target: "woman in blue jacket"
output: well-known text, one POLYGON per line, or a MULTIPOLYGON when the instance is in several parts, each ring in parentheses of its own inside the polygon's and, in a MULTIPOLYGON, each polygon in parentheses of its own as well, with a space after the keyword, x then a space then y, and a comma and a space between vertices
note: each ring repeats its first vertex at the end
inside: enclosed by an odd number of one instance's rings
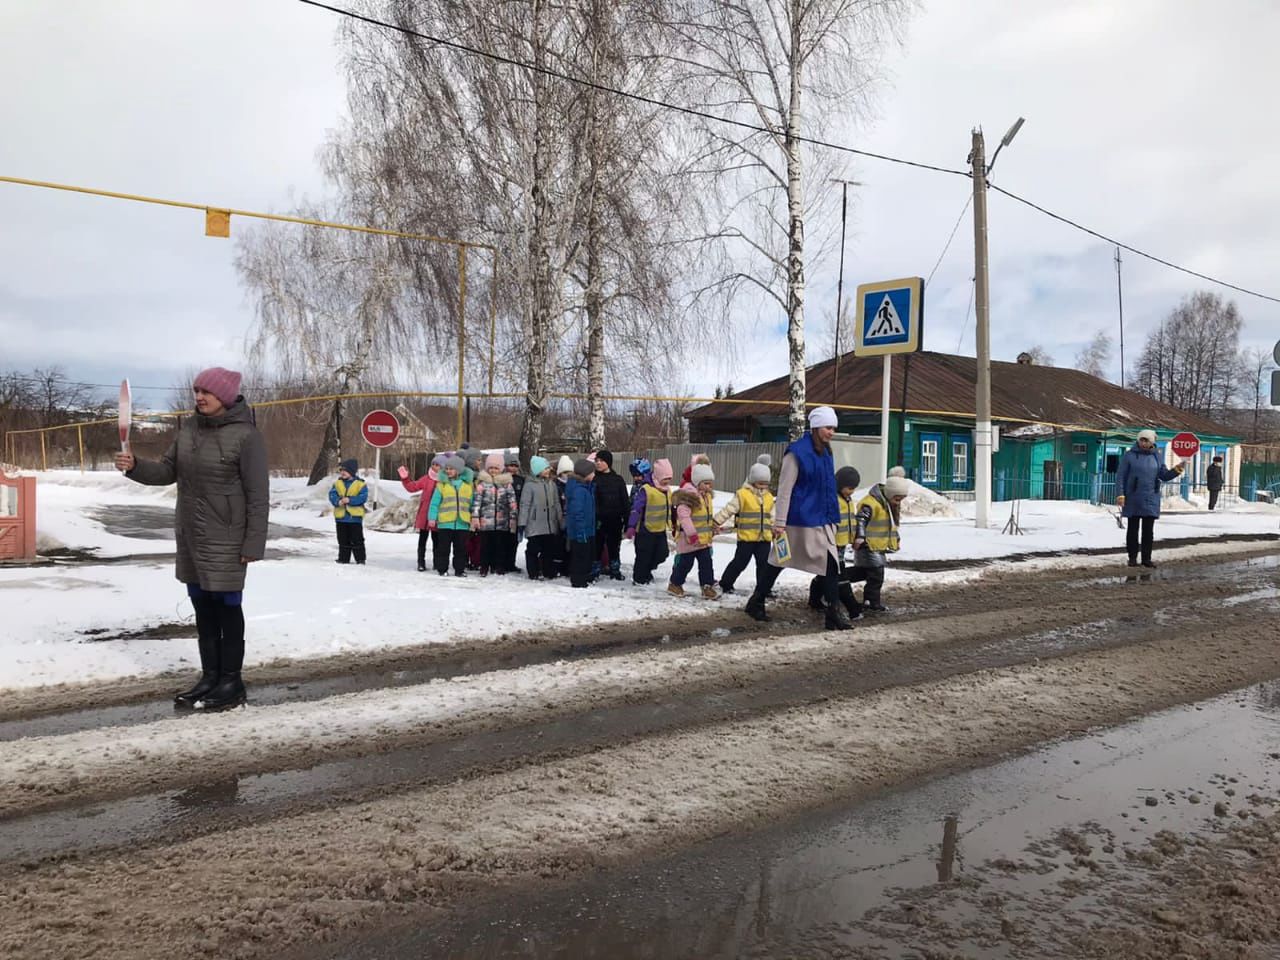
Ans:
POLYGON ((1152 568, 1156 564, 1151 560, 1154 522, 1160 515, 1161 503, 1160 484, 1175 479, 1183 473, 1184 465, 1169 468, 1164 466, 1157 450, 1155 430, 1141 430, 1135 445, 1123 455, 1116 473, 1117 505, 1122 508, 1122 515, 1128 518, 1127 540, 1128 566, 1138 566, 1139 532, 1141 533, 1141 562, 1144 567, 1152 568))

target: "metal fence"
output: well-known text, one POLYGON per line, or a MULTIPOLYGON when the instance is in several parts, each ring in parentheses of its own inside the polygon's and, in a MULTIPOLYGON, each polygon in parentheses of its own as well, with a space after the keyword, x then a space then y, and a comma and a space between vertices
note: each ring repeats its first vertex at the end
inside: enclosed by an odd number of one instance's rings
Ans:
MULTIPOLYGON (((993 501, 1008 501, 1016 499, 1086 501, 1096 504, 1114 505, 1117 493, 1114 473, 1083 471, 1046 470, 1040 474, 996 469, 992 476, 992 497, 993 501)), ((908 472, 914 481, 953 500, 973 500, 973 475, 953 476, 940 472, 926 477, 918 467, 908 472)), ((1252 482, 1246 486, 1224 485, 1219 494, 1218 503, 1225 506, 1238 502, 1274 501, 1277 493, 1252 482)), ((1161 496, 1167 499, 1208 500, 1208 487, 1185 478, 1161 484, 1161 496)))

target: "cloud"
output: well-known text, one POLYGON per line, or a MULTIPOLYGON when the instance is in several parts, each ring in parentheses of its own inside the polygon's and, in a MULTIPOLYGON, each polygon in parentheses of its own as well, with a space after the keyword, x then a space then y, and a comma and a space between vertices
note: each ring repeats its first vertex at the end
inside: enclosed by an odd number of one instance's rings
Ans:
MULTIPOLYGON (((1280 126, 1259 121, 1258 98, 1275 85, 1272 40, 1280 31, 1280 6, 1248 0, 1226 0, 1214 5, 1088 0, 1065 5, 999 0, 962 4, 934 0, 911 23, 904 48, 886 50, 874 125, 810 131, 825 138, 964 170, 973 125, 986 126, 989 152, 1017 115, 1028 118, 1015 143, 1000 154, 994 182, 1162 257, 1276 295, 1275 224, 1280 222, 1280 196, 1273 184, 1280 126)), ((229 0, 201 5, 63 0, 12 6, 0 38, 0 90, 4 90, 6 132, 0 143, 0 173, 253 209, 284 209, 294 194, 323 192, 314 152, 347 110, 333 17, 297 4, 229 0)), ((116 379, 126 373, 165 384, 206 363, 236 361, 252 317, 232 267, 234 244, 205 238, 201 213, 0 185, 0 338, 4 368, 60 364, 81 379, 116 379)), ((1066 364, 1097 328, 1117 325, 1114 249, 996 194, 989 199, 993 355, 1005 360, 1035 342, 1066 364)), ((845 285, 930 272, 969 194, 969 180, 859 158, 848 172, 866 186, 851 189, 845 285)), ((738 387, 787 372, 787 353, 777 308, 744 309, 735 362, 726 362, 715 330, 685 368, 691 386, 704 392, 729 379, 738 387)), ((966 215, 927 293, 926 348, 972 353, 973 226, 966 215)), ((1144 336, 1179 299, 1205 283, 1124 253, 1125 353, 1136 356, 1144 336)), ((839 251, 808 264, 808 336, 815 360, 828 356, 839 251)), ((1244 344, 1270 348, 1280 324, 1280 305, 1222 291, 1237 300, 1245 320, 1244 344)), ((839 221, 839 191, 817 196, 823 220, 807 230, 816 239, 839 221)))

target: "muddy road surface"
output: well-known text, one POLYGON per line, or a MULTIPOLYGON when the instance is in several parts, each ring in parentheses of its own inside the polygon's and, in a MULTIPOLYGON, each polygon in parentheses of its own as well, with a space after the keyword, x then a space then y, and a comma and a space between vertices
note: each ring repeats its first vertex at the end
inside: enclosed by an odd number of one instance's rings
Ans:
MULTIPOLYGON (((705 619, 680 615, 689 605, 673 601, 672 620, 586 631, 567 644, 563 631, 505 638, 465 648, 427 648, 305 665, 282 663, 254 673, 250 707, 227 714, 175 716, 161 701, 170 681, 138 681, 95 697, 90 687, 34 691, 9 701, 0 722, 0 956, 161 957, 198 950, 218 956, 392 956, 418 932, 446 929, 465 913, 481 926, 507 918, 513 905, 602 876, 663 877, 654 865, 698 854, 710 842, 741 852, 771 832, 1017 755, 1040 744, 1223 694, 1279 675, 1280 565, 1271 544, 1249 553, 1216 552, 1148 572, 1113 566, 1035 573, 1003 570, 959 589, 887 593, 892 612, 841 633, 819 631, 815 613, 783 605, 771 624, 753 624, 731 606, 705 619)), ((527 956, 562 956, 551 938, 530 931, 527 956)), ((652 956, 640 930, 611 956, 652 956)), ((754 956, 792 956, 783 937, 775 953, 757 943, 754 956)), ((701 956, 696 943, 670 955, 701 956)))

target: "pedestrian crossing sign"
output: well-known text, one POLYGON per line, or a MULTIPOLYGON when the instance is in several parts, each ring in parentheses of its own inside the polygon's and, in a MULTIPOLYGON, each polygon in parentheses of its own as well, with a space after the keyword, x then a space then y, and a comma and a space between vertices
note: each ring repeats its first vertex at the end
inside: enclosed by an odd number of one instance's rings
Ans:
POLYGON ((856 301, 857 307, 855 355, 868 356, 915 352, 921 349, 921 329, 923 313, 923 279, 916 277, 858 285, 856 301))

